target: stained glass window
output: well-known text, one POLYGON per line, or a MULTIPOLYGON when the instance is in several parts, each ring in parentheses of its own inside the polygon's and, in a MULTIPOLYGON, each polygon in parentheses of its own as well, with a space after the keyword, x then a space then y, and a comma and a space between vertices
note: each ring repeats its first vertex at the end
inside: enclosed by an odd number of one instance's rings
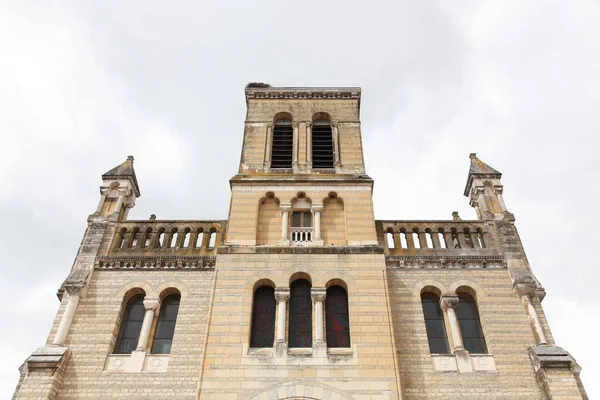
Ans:
POLYGON ((139 294, 130 298, 126 306, 116 343, 114 351, 114 354, 127 354, 131 353, 136 349, 145 312, 145 309, 143 304, 144 294, 139 294))
POLYGON ((327 289, 325 301, 326 313, 326 334, 327 346, 331 348, 350 347, 349 313, 348 310, 348 298, 346 290, 340 286, 332 286, 327 289))
POLYGON ((269 286, 262 286, 257 289, 254 294, 250 344, 250 347, 259 348, 272 347, 274 342, 275 308, 275 303, 274 288, 269 286))
POLYGON ((430 353, 435 354, 450 354, 449 349, 443 315, 442 311, 439 304, 439 298, 436 294, 426 292, 421 294, 421 299, 427 334, 429 345, 430 353))
POLYGON ((289 329, 288 340, 290 348, 307 347, 312 347, 312 310, 311 283, 303 279, 298 279, 293 282, 290 287, 289 316, 289 329))
POLYGON ((458 293, 459 301, 456 307, 456 311, 465 349, 473 354, 487 354, 488 352, 483 333, 477 308, 477 305, 473 297, 466 293, 458 293))
POLYGON ((170 354, 173 338, 178 312, 180 301, 180 295, 176 294, 173 294, 166 297, 162 302, 160 309, 158 321, 152 346, 151 353, 156 354, 170 354))

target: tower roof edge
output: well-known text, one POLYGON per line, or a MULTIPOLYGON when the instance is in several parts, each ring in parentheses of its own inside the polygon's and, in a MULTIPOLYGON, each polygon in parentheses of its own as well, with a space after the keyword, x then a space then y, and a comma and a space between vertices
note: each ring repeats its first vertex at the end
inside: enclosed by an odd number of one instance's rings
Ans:
POLYGON ((474 152, 469 155, 471 161, 465 189, 464 194, 467 198, 469 196, 469 192, 472 186, 474 178, 492 178, 501 179, 502 173, 480 160, 474 152))
POLYGON ((139 186, 133 165, 134 157, 130 155, 124 162, 113 168, 102 175, 102 180, 117 179, 131 179, 133 184, 133 188, 137 197, 141 196, 139 186))

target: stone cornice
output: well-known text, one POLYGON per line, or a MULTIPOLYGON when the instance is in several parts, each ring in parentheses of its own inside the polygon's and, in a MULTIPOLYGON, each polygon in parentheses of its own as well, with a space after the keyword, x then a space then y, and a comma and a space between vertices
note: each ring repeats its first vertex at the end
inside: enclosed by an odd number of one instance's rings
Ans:
POLYGON ((386 267, 389 269, 507 269, 505 257, 500 255, 448 255, 446 256, 386 256, 386 267))
POLYGON ((146 256, 111 256, 97 257, 95 268, 97 270, 194 270, 214 270, 216 260, 216 256, 154 256, 150 257, 146 256))
POLYGON ((338 88, 330 87, 314 87, 310 88, 288 87, 269 87, 263 88, 249 87, 245 89, 246 100, 253 99, 331 99, 335 100, 342 99, 357 99, 360 103, 361 92, 361 88, 357 87, 342 87, 338 88))

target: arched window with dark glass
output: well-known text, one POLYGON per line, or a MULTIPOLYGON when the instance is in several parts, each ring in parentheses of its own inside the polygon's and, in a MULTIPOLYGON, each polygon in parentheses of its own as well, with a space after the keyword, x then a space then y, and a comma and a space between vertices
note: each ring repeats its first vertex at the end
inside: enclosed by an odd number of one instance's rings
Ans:
POLYGON ((275 122, 273 128, 271 162, 271 168, 292 168, 293 140, 293 127, 291 119, 280 119, 275 122))
POLYGON ((475 354, 487 354, 488 352, 484 337, 476 302, 472 296, 466 293, 458 293, 459 301, 455 309, 457 315, 465 349, 470 353, 475 354))
POLYGON ((158 320, 152 345, 151 353, 156 354, 169 354, 171 350, 173 338, 181 297, 179 294, 171 294, 163 299, 160 309, 158 320))
POLYGON ((342 286, 332 286, 327 289, 325 301, 326 315, 326 333, 327 347, 332 348, 351 347, 350 342, 349 316, 348 307, 348 296, 346 291, 342 286))
POLYGON ((144 294, 139 294, 130 298, 126 305, 113 354, 127 354, 131 353, 136 349, 145 312, 143 301, 144 299, 144 294))
POLYGON ((331 122, 328 120, 315 120, 312 125, 312 167, 316 169, 334 169, 334 153, 333 138, 331 122))
POLYGON ((289 315, 289 326, 288 339, 290 348, 308 347, 312 347, 312 310, 311 283, 304 279, 297 279, 290 286, 289 315))
POLYGON ((447 335, 445 327, 443 313, 439 304, 440 300, 436 294, 428 292, 421 293, 421 300, 430 352, 433 354, 448 354, 450 353, 448 344, 447 335))
POLYGON ((251 328, 250 347, 255 348, 261 348, 272 347, 274 342, 275 310, 275 301, 274 288, 270 286, 261 286, 255 291, 253 299, 253 306, 251 328))

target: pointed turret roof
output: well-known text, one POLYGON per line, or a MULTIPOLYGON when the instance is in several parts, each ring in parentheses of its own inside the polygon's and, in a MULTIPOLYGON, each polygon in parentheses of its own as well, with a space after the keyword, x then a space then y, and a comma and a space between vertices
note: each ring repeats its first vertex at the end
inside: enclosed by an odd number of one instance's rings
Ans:
POLYGON ((502 175, 500 172, 483 162, 477 157, 476 153, 471 153, 469 157, 471 159, 469 172, 467 181, 464 193, 464 195, 468 197, 474 178, 492 178, 500 179, 502 175))
POLYGON ((132 156, 128 156, 126 161, 110 170, 102 175, 102 180, 119 179, 128 179, 132 180, 134 190, 137 198, 140 196, 140 192, 139 187, 133 165, 134 157, 132 156))

